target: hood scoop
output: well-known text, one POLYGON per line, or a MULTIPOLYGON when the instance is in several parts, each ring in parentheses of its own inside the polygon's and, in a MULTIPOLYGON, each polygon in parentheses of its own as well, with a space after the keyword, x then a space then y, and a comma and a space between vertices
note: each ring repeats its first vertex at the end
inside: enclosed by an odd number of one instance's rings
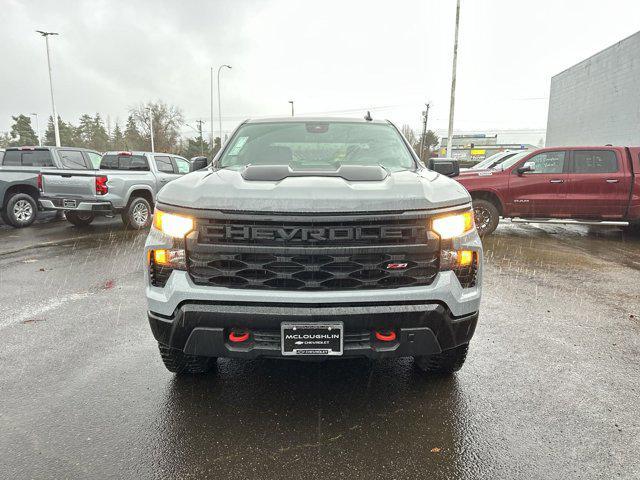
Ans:
POLYGON ((241 172, 243 179, 249 181, 279 181, 289 177, 338 177, 348 181, 382 181, 390 174, 387 170, 381 166, 342 165, 336 169, 294 169, 289 165, 247 165, 241 172))

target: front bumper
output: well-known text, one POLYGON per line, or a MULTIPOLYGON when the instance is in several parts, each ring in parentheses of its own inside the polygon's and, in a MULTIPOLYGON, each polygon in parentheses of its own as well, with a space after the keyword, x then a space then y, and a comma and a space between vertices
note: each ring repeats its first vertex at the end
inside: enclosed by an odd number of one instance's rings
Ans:
POLYGON ((101 202, 79 201, 75 207, 65 207, 63 203, 64 199, 50 198, 40 198, 39 202, 42 208, 46 210, 53 210, 76 211, 100 213, 107 214, 113 212, 113 205, 109 202, 101 202))
MULTIPOLYGON (((331 322, 340 321, 344 323, 344 338, 343 357, 360 357, 375 358, 416 356, 436 354, 469 342, 475 330, 478 317, 478 312, 455 318, 444 305, 436 303, 420 303, 399 302, 383 304, 336 304, 329 307, 313 305, 297 306, 272 304, 254 305, 184 303, 169 317, 149 312, 148 317, 154 337, 160 343, 183 351, 187 354, 214 357, 254 358, 261 357, 282 357, 280 327, 281 322, 331 322), (240 344, 227 341, 230 328, 242 328, 250 331, 250 339, 240 344), (374 330, 395 330, 397 339, 392 342, 381 342, 375 338, 374 330)), ((316 357, 284 357, 285 358, 312 359, 316 357)))

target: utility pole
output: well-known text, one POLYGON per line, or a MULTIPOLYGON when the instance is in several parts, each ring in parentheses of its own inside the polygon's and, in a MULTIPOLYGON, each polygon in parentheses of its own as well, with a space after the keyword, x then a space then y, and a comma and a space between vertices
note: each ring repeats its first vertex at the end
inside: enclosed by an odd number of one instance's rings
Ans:
POLYGON ((50 82, 50 90, 52 106, 53 116, 54 131, 55 135, 56 146, 61 147, 59 127, 58 122, 58 116, 56 110, 54 98, 54 94, 52 80, 52 70, 50 56, 51 58, 48 37, 52 35, 59 35, 55 32, 47 32, 38 30, 37 33, 39 33, 45 38, 47 58, 49 78, 50 82))
POLYGON ((39 117, 37 113, 31 113, 30 116, 35 116, 36 122, 36 128, 38 140, 38 145, 41 146, 42 146, 42 142, 40 132, 39 121, 39 117))
POLYGON ((420 151, 419 155, 421 160, 423 160, 423 156, 424 146, 426 138, 427 128, 428 115, 430 107, 430 103, 426 103, 428 104, 425 104, 426 108, 422 113, 423 117, 423 128, 420 147, 420 151))
POLYGON ((155 153, 154 141, 153 122, 153 111, 150 107, 149 109, 150 129, 151 149, 151 153, 155 153))
POLYGON ((294 102, 293 100, 289 100, 291 101, 287 102, 291 104, 291 115, 293 118, 294 114, 294 102))
POLYGON ((204 152, 203 133, 202 127, 203 123, 203 120, 201 119, 196 121, 196 122, 198 125, 198 130, 200 138, 201 154, 201 156, 204 156, 204 152))
POLYGON ((458 41, 460 10, 460 0, 457 0, 456 12, 454 46, 453 53, 452 78, 451 89, 450 106, 448 132, 448 139, 447 144, 446 157, 452 156, 453 146, 452 147, 453 140, 454 110, 455 106, 456 72, 457 66, 458 41))

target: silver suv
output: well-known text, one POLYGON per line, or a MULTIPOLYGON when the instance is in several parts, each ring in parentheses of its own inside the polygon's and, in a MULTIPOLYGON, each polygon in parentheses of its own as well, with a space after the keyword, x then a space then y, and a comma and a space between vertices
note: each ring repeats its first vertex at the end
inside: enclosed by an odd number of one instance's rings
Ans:
POLYGON ((159 193, 151 231, 146 242, 148 318, 166 367, 174 373, 194 373, 210 371, 217 357, 253 358, 262 357, 321 360, 339 357, 415 357, 415 363, 424 372, 448 374, 461 368, 478 319, 482 273, 482 246, 474 226, 470 196, 460 184, 424 167, 395 126, 387 121, 314 118, 254 119, 240 124, 210 167, 170 183, 159 193))

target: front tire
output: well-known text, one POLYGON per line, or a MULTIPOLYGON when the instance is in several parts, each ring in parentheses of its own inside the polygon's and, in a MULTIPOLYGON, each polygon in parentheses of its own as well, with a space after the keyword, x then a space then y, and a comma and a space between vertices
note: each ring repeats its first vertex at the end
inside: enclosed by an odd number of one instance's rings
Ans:
POLYGON ((6 204, 6 209, 3 218, 6 218, 8 224, 16 228, 23 228, 31 225, 35 221, 37 214, 37 207, 36 200, 30 195, 23 193, 17 193, 10 197, 6 204))
POLYGON ((479 236, 483 236, 491 234, 497 227, 499 222, 499 211, 495 204, 490 201, 481 199, 474 199, 473 203, 474 219, 479 236))
POLYGON ((184 354, 181 350, 158 344, 161 357, 165 366, 169 371, 178 375, 182 375, 205 374, 210 372, 216 364, 216 358, 191 355, 184 354))
POLYGON ((133 197, 130 201, 127 207, 122 213, 122 220, 126 228, 129 228, 139 230, 150 227, 152 219, 152 209, 150 203, 143 197, 133 197))
POLYGON ((427 374, 438 375, 450 375, 459 370, 464 365, 468 350, 468 344, 464 344, 454 348, 443 351, 438 354, 414 357, 414 362, 418 369, 427 374))
POLYGON ((67 211, 65 214, 67 220, 72 224, 76 226, 81 227, 87 226, 92 223, 96 216, 93 213, 85 212, 67 211))

